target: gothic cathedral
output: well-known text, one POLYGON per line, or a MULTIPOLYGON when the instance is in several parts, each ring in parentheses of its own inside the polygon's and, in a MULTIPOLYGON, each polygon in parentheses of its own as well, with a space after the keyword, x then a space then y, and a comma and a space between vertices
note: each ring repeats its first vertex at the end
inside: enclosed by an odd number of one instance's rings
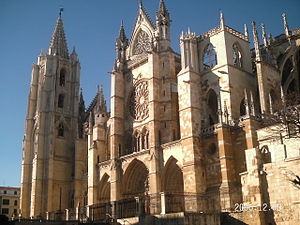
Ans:
POLYGON ((111 76, 110 111, 107 107, 102 88, 100 88, 90 105, 86 109, 80 87, 80 64, 75 49, 69 55, 61 16, 58 18, 48 51, 39 56, 37 64, 33 65, 23 146, 21 202, 21 217, 51 220, 80 220, 111 223, 152 224, 246 224, 256 225, 273 224, 300 224, 299 186, 292 182, 300 173, 299 132, 293 125, 278 129, 280 122, 271 119, 278 117, 281 108, 288 109, 286 95, 300 92, 300 27, 290 31, 286 17, 283 13, 284 33, 276 37, 268 36, 262 24, 262 44, 260 44, 256 24, 252 23, 254 49, 250 48, 248 27, 241 33, 226 25, 223 14, 220 12, 220 25, 199 36, 189 30, 180 36, 180 55, 171 48, 170 30, 171 26, 170 15, 164 0, 160 0, 154 24, 140 1, 137 18, 129 40, 122 24, 116 42, 116 58, 111 76))

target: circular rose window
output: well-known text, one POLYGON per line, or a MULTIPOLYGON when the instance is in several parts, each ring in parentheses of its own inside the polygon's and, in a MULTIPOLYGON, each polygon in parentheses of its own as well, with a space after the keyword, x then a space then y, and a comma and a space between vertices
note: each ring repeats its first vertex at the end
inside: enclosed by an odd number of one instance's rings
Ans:
POLYGON ((147 81, 141 81, 143 82, 139 82, 135 85, 133 90, 130 96, 130 110, 131 116, 135 119, 140 121, 143 120, 148 117, 149 113, 149 109, 148 96, 149 96, 148 85, 147 81))

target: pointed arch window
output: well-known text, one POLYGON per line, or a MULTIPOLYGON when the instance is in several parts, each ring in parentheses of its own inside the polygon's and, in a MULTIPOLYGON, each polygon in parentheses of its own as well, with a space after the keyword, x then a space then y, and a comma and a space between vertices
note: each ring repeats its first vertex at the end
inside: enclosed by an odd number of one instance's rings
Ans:
POLYGON ((217 55, 212 44, 208 44, 204 51, 203 58, 203 66, 204 70, 208 70, 215 66, 217 63, 217 55))
POLYGON ((63 108, 64 106, 64 95, 63 94, 59 94, 58 99, 58 108, 63 108))
POLYGON ((65 69, 61 69, 60 74, 59 81, 59 85, 63 87, 65 86, 65 83, 66 73, 65 69))
POLYGON ((151 51, 151 40, 149 36, 145 31, 141 30, 138 33, 134 42, 133 51, 133 55, 137 55, 147 53, 147 52, 151 51))
POLYGON ((64 127, 63 123, 60 123, 58 127, 58 137, 64 137, 64 127))
POLYGON ((244 97, 241 101, 240 106, 240 116, 242 116, 246 115, 246 102, 244 97))
POLYGON ((233 64, 238 67, 241 67, 241 69, 243 65, 242 60, 242 56, 239 46, 236 44, 234 44, 233 47, 233 64))
POLYGON ((283 87, 290 76, 293 69, 293 64, 291 58, 290 58, 288 59, 287 59, 284 65, 282 75, 281 84, 283 87))
POLYGON ((208 109, 208 117, 209 125, 213 125, 217 123, 218 123, 218 100, 217 95, 215 91, 211 89, 208 93, 207 101, 208 109))

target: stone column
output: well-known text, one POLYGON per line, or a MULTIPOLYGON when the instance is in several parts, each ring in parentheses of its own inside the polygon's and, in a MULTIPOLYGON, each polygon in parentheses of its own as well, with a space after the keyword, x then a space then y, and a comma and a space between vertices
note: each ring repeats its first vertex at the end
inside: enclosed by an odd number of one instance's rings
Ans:
POLYGON ((166 214, 166 197, 164 192, 161 192, 161 214, 166 214))

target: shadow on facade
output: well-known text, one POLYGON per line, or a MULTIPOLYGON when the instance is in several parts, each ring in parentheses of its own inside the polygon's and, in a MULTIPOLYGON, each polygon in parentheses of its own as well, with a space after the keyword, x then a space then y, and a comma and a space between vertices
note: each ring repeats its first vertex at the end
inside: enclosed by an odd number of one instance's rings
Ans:
POLYGON ((222 213, 221 216, 221 225, 247 225, 247 224, 229 215, 229 213, 222 213))

